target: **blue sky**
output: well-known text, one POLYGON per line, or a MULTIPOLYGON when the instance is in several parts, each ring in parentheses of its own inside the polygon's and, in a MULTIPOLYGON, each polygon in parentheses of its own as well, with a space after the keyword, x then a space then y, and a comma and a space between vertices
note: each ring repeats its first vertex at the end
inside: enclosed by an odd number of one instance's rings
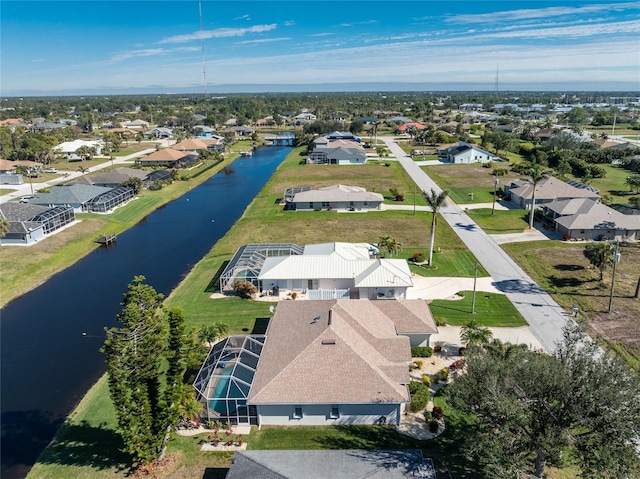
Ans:
POLYGON ((61 93, 176 92, 204 90, 203 64, 206 70, 207 90, 211 92, 223 85, 253 85, 253 91, 273 91, 279 83, 293 88, 323 90, 318 85, 351 84, 355 90, 367 84, 414 83, 428 89, 431 84, 450 89, 494 89, 498 69, 499 89, 544 90, 546 85, 563 85, 565 90, 592 89, 640 90, 640 2, 542 1, 373 1, 201 1, 202 22, 201 26, 198 1, 54 1, 2 0, 0 13, 1 95, 61 93))

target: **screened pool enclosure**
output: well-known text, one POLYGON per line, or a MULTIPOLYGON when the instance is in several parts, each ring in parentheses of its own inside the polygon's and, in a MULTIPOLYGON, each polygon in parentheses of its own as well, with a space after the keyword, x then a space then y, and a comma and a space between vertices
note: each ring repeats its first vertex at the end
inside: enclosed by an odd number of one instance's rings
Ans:
POLYGON ((220 292, 228 291, 232 290, 236 281, 243 280, 249 281, 258 287, 258 276, 267 257, 278 256, 282 256, 299 255, 303 254, 304 248, 300 245, 289 243, 281 244, 249 244, 239 248, 222 273, 220 279, 220 292))
POLYGON ((257 414, 255 408, 247 405, 247 399, 266 337, 262 335, 249 335, 245 336, 232 336, 215 344, 199 372, 194 383, 199 398, 206 406, 206 419, 225 422, 229 421, 233 424, 257 424, 257 414))

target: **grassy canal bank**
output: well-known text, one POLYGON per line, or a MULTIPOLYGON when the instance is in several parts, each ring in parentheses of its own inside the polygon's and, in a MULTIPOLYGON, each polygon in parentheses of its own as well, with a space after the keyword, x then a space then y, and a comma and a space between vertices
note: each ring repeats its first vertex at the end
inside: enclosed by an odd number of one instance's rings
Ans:
POLYGON ((78 221, 72 225, 38 243, 28 247, 3 247, 0 256, 0 308, 12 300, 39 286, 55 274, 69 267, 95 249, 101 247, 94 240, 101 235, 120 234, 133 226, 156 209, 180 197, 206 180, 238 158, 240 150, 248 148, 246 144, 240 142, 234 145, 232 151, 220 164, 208 162, 181 174, 185 176, 187 180, 178 180, 158 191, 142 190, 136 198, 108 215, 92 213, 82 213, 76 215, 78 221))

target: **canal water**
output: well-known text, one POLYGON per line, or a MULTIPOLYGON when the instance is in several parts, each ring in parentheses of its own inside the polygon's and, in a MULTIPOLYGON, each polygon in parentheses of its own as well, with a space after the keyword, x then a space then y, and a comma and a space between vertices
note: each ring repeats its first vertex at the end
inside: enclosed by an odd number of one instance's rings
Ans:
POLYGON ((188 193, 152 213, 134 227, 119 235, 115 246, 99 248, 71 267, 53 277, 41 286, 10 303, 0 311, 1 424, 2 430, 0 478, 15 479, 24 477, 74 406, 105 371, 104 356, 98 351, 104 340, 104 327, 116 326, 115 317, 119 311, 123 293, 135 275, 144 275, 149 285, 166 295, 180 282, 189 271, 231 227, 291 150, 285 147, 259 148, 252 157, 238 159, 229 166, 188 193))

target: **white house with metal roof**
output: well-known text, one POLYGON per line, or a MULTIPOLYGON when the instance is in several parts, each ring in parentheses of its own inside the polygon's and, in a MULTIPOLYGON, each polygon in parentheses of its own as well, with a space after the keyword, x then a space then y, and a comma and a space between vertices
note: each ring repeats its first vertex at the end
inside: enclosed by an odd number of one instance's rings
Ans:
POLYGON ((399 299, 406 298, 406 289, 413 286, 411 271, 406 261, 399 259, 380 259, 372 256, 372 246, 367 244, 335 243, 325 243, 313 245, 307 245, 301 255, 273 256, 265 258, 257 278, 260 291, 278 294, 283 290, 304 295, 308 299, 336 299, 340 298, 367 299, 399 299))

